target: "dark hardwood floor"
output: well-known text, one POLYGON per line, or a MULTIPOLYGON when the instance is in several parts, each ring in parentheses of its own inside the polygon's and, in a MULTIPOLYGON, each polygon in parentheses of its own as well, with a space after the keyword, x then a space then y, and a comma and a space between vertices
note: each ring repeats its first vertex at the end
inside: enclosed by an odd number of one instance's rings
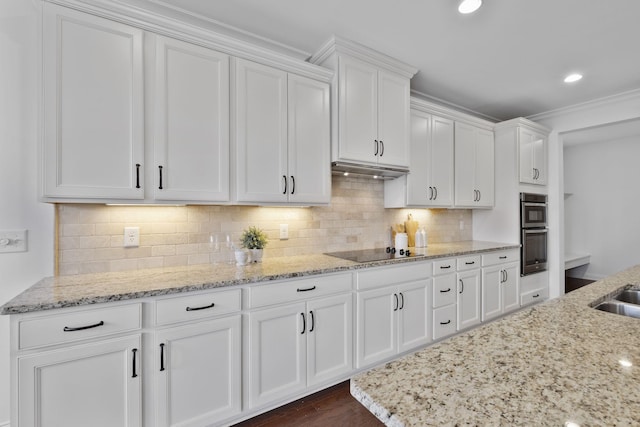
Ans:
POLYGON ((349 389, 349 380, 334 386, 243 422, 239 423, 235 427, 285 427, 289 426, 322 427, 350 427, 354 426, 361 427, 378 427, 383 425, 379 420, 351 396, 349 389))

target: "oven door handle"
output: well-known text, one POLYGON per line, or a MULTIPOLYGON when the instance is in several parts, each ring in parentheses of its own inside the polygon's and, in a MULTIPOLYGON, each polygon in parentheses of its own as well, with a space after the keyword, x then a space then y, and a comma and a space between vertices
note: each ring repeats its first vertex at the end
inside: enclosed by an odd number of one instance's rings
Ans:
POLYGON ((525 235, 528 234, 541 234, 549 232, 547 228, 543 228, 541 229, 524 229, 522 230, 525 235))

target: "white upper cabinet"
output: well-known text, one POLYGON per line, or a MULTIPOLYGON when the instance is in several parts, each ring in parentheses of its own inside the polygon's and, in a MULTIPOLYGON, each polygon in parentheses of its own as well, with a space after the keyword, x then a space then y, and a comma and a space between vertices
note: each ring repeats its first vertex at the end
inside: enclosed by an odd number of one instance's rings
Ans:
POLYGON ((143 159, 144 153, 143 126, 143 31, 129 26, 64 8, 45 2, 43 6, 43 70, 44 116, 42 191, 44 198, 126 199, 143 199, 143 159))
POLYGON ((330 164, 329 159, 330 141, 329 88, 328 84, 292 74, 270 67, 237 58, 235 66, 235 134, 236 200, 240 202, 285 204, 289 202, 309 204, 321 204, 330 202, 330 164))
POLYGON ((494 201, 494 136, 492 131, 456 121, 455 126, 455 207, 493 207, 494 201))
POLYGON ((385 181, 385 207, 449 207, 453 206, 454 160, 454 124, 453 120, 435 116, 421 110, 411 109, 411 149, 410 173, 392 180, 385 181))
POLYGON ((547 183, 546 163, 547 155, 547 135, 521 127, 518 130, 519 169, 520 182, 529 184, 546 185, 547 183))
POLYGON ((223 202, 229 200, 229 56, 209 49, 169 38, 156 36, 154 109, 155 115, 153 197, 159 200, 189 200, 207 202, 223 202))
POLYGON ((333 103, 334 135, 331 161, 357 165, 387 167, 401 169, 409 169, 409 160, 410 80, 417 70, 392 58, 350 41, 333 37, 309 61, 325 66, 337 72, 333 103))

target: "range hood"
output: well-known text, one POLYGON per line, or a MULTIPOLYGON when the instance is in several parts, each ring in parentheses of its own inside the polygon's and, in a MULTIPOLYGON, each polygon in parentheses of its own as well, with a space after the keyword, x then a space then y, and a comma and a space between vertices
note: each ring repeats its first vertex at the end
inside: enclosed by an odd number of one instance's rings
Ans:
POLYGON ((373 176, 382 179, 393 179, 406 174, 410 172, 408 168, 397 168, 360 164, 341 161, 332 162, 332 172, 335 174, 342 174, 346 173, 356 175, 360 175, 373 176))

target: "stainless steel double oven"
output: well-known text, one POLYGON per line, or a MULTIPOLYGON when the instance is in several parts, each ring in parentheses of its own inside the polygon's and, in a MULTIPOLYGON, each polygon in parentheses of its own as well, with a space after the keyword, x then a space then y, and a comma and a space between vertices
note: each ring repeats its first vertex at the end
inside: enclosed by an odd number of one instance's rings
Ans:
POLYGON ((538 194, 526 193, 520 193, 521 230, 521 275, 523 276, 547 270, 547 238, 548 234, 547 223, 547 196, 538 194))

